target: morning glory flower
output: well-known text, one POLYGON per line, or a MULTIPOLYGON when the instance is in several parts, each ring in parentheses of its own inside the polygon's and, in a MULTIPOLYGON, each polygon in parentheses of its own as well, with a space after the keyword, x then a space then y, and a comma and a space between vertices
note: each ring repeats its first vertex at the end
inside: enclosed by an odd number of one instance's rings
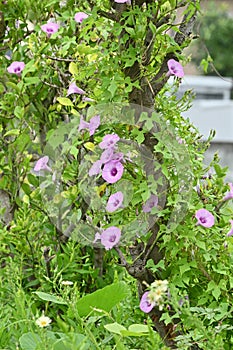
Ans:
POLYGON ((79 12, 75 14, 74 18, 77 23, 82 23, 83 20, 89 17, 86 13, 82 12, 79 12))
POLYGON ((180 78, 182 78, 184 75, 184 73, 182 65, 177 61, 173 59, 169 59, 167 63, 169 71, 168 75, 174 75, 180 78))
POLYGON ((89 123, 84 120, 82 116, 80 118, 80 122, 79 126, 78 131, 80 131, 84 129, 89 129, 89 123))
POLYGON ((124 169, 123 165, 119 162, 116 162, 111 160, 104 165, 102 172, 102 176, 104 180, 111 184, 116 182, 122 177, 124 169))
POLYGON ((231 223, 231 227, 230 231, 225 235, 228 237, 229 237, 233 236, 233 220, 228 221, 231 223))
POLYGON ((119 208, 122 204, 124 196, 122 192, 120 191, 118 191, 110 196, 107 203, 106 210, 109 212, 113 212, 119 208))
POLYGON ((131 5, 131 0, 113 0, 117 3, 125 3, 129 5, 131 5))
POLYGON ((112 148, 107 148, 109 149, 105 149, 102 154, 100 158, 100 159, 102 162, 104 164, 112 160, 113 155, 114 153, 114 149, 112 148))
POLYGON ((56 33, 58 30, 60 26, 59 24, 53 22, 49 22, 41 26, 41 30, 46 33, 48 38, 50 38, 52 34, 56 33))
POLYGON ((84 129, 88 129, 91 137, 95 132, 95 130, 99 127, 100 123, 100 117, 101 116, 97 115, 93 117, 92 117, 89 122, 84 121, 83 117, 81 115, 79 127, 78 131, 80 131, 84 129))
POLYGON ((215 221, 214 217, 208 210, 204 209, 199 209, 198 211, 197 209, 195 216, 198 221, 197 224, 209 228, 213 226, 215 221))
POLYGON ((101 234, 97 233, 96 232, 95 238, 93 242, 94 243, 98 240, 100 239, 101 240, 101 244, 105 247, 106 250, 112 249, 120 240, 121 234, 121 230, 113 225, 102 232, 101 234))
POLYGON ((150 197, 142 207, 143 212, 148 213, 146 212, 150 212, 154 207, 157 207, 158 203, 158 198, 157 196, 152 194, 150 197))
POLYGON ((48 165, 49 157, 47 156, 45 156, 41 158, 36 162, 34 169, 34 171, 39 172, 37 171, 46 170, 52 172, 52 170, 48 165))
POLYGON ((86 94, 86 92, 80 88, 73 82, 74 83, 71 83, 69 87, 67 92, 67 96, 68 96, 72 94, 77 94, 82 95, 86 94))
POLYGON ((101 171, 102 164, 103 164, 101 160, 96 160, 98 161, 94 162, 88 173, 90 175, 88 176, 98 175, 101 171))
POLYGON ((142 297, 140 303, 140 308, 143 312, 148 313, 152 310, 155 305, 155 302, 151 302, 148 297, 149 291, 148 291, 146 292, 142 295, 142 297))
POLYGON ((120 139, 118 135, 116 134, 108 134, 104 136, 102 141, 99 145, 100 148, 102 149, 106 149, 111 147, 115 147, 114 146, 120 139))
POLYGON ((83 96, 82 101, 85 102, 94 102, 95 100, 88 97, 83 96))
POLYGON ((124 161, 124 154, 120 152, 116 152, 118 153, 114 153, 111 159, 111 160, 119 162, 117 161, 124 161))
POLYGON ((98 115, 94 116, 90 119, 89 125, 89 129, 90 135, 91 137, 95 132, 95 130, 99 127, 100 123, 100 116, 98 115))
POLYGON ((232 183, 228 183, 229 187, 230 187, 230 191, 226 193, 225 198, 224 196, 223 200, 228 200, 233 198, 233 184, 232 183))
POLYGON ((25 63, 23 62, 17 61, 13 61, 15 62, 12 62, 10 66, 7 69, 8 72, 12 74, 17 74, 19 76, 25 67, 25 63))

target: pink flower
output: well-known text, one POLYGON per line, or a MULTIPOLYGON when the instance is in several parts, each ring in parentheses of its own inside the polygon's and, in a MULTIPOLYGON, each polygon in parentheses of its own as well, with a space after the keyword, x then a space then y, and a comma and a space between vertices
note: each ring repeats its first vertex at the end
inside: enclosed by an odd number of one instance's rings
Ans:
POLYGON ((233 220, 228 221, 231 223, 231 230, 225 235, 228 237, 233 236, 233 220))
POLYGON ((91 137, 95 132, 95 130, 99 127, 100 123, 100 117, 101 116, 97 115, 93 117, 92 117, 89 122, 84 121, 82 116, 81 115, 79 127, 78 131, 80 131, 84 129, 88 129, 91 137))
POLYGON ((150 197, 142 207, 143 212, 148 213, 146 212, 150 212, 154 207, 157 207, 158 203, 158 198, 157 196, 152 194, 150 197))
POLYGON ((17 61, 12 62, 11 64, 7 69, 8 72, 13 74, 17 74, 19 76, 24 68, 25 68, 25 63, 23 62, 17 61))
POLYGON ((118 191, 110 196, 107 203, 106 210, 109 212, 113 212, 119 208, 122 204, 123 200, 124 197, 122 192, 120 191, 118 191))
POLYGON ((98 115, 95 116, 90 119, 89 126, 90 137, 91 136, 95 133, 95 130, 99 127, 100 123, 100 116, 98 115))
POLYGON ((228 200, 233 198, 233 184, 232 183, 228 183, 229 187, 230 187, 230 191, 226 193, 225 198, 224 196, 223 200, 228 200))
POLYGON ((148 298, 148 296, 149 292, 145 292, 142 296, 140 303, 140 308, 143 312, 148 313, 152 310, 155 305, 155 303, 151 303, 148 298))
POLYGON ((129 5, 131 5, 131 0, 113 0, 117 3, 125 3, 129 5))
POLYGON ((174 75, 180 78, 182 78, 184 75, 184 73, 182 65, 177 61, 173 59, 169 59, 167 63, 169 71, 168 75, 174 75))
POLYGON ((79 12, 75 14, 74 18, 77 23, 82 23, 83 20, 89 17, 86 13, 82 12, 79 12))
POLYGON ((81 115, 80 122, 79 126, 78 131, 80 131, 84 129, 89 129, 89 123, 85 121, 84 120, 82 116, 81 115))
POLYGON ((120 139, 118 135, 116 134, 108 134, 104 136, 102 141, 99 145, 100 148, 102 149, 106 149, 114 146, 120 139))
POLYGON ((200 209, 196 211, 195 217, 196 217, 198 221, 197 224, 209 228, 213 226, 215 221, 214 217, 208 210, 204 209, 200 209))
POLYGON ((89 176, 97 175, 101 172, 102 162, 101 160, 97 160, 97 161, 93 163, 92 167, 90 169, 88 175, 89 173, 89 176))
POLYGON ((98 233, 96 233, 95 238, 93 242, 94 243, 99 239, 101 240, 101 244, 105 247, 106 250, 112 249, 119 241, 121 236, 121 230, 113 225, 105 230, 100 234, 98 233))
POLYGON ((86 94, 86 92, 80 88, 73 82, 74 83, 71 83, 69 87, 67 92, 67 96, 71 95, 72 94, 78 94, 82 95, 86 94))
POLYGON ((124 154, 120 152, 116 152, 118 153, 114 153, 111 159, 111 160, 116 161, 124 161, 124 154))
POLYGON ((122 177, 124 169, 123 165, 119 162, 116 162, 111 160, 105 164, 103 169, 102 172, 102 176, 104 180, 111 184, 116 182, 122 177))
POLYGON ((48 23, 41 26, 41 30, 46 33, 48 38, 50 38, 52 34, 56 33, 58 30, 60 26, 59 24, 52 22, 48 22, 48 23))
POLYGON ((100 159, 102 162, 104 164, 112 160, 113 156, 114 150, 113 148, 108 148, 104 150, 100 158, 100 159))
POLYGON ((94 102, 95 100, 88 97, 85 97, 85 95, 82 99, 83 102, 94 102))
POLYGON ((47 156, 45 156, 41 158, 36 162, 34 169, 34 171, 38 171, 45 170, 52 172, 52 170, 48 165, 49 157, 47 156))

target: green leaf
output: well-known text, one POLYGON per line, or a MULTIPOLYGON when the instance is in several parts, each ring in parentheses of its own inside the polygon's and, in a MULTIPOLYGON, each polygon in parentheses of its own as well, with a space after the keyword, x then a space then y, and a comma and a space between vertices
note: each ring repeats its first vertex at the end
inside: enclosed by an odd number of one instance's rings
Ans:
POLYGON ((206 250, 206 247, 205 242, 197 240, 196 243, 196 245, 200 248, 204 250, 206 250))
POLYGON ((139 333, 148 333, 149 331, 148 327, 147 325, 139 324, 133 324, 129 326, 128 330, 132 332, 139 333))
POLYGON ((126 329, 125 327, 121 325, 116 322, 115 323, 111 323, 111 324, 104 325, 104 328, 108 330, 109 332, 114 333, 121 335, 121 331, 123 330, 127 330, 126 329))
POLYGON ((14 114, 17 118, 21 119, 24 115, 24 108, 20 106, 16 106, 14 110, 14 114))
POLYGON ((26 86, 34 84, 37 84, 41 82, 42 81, 38 78, 40 77, 25 77, 24 80, 26 86))
POLYGON ((39 345, 41 343, 41 339, 38 335, 31 332, 30 332, 23 334, 19 339, 20 347, 21 345, 22 350, 36 350, 38 344, 39 345))
POLYGON ((113 79, 110 85, 107 90, 111 93, 111 94, 113 98, 118 87, 114 80, 113 79))
POLYGON ((73 106, 73 104, 69 98, 62 97, 58 97, 57 100, 61 105, 68 106, 73 106))
POLYGON ((72 61, 69 65, 69 72, 73 75, 78 75, 78 71, 77 64, 73 62, 72 61))
POLYGON ((75 349, 86 350, 91 349, 91 345, 88 339, 84 335, 80 334, 73 333, 73 334, 66 335, 64 334, 60 334, 63 336, 62 339, 57 340, 53 345, 53 350, 71 350, 75 349))
POLYGON ((134 336, 134 337, 149 336, 147 335, 149 334, 145 333, 132 332, 128 330, 122 330, 121 335, 127 337, 134 336))
POLYGON ((218 300, 220 295, 221 295, 221 291, 219 287, 217 286, 212 290, 212 294, 216 300, 218 300))
POLYGON ((9 136, 15 136, 19 135, 20 131, 19 129, 14 129, 7 131, 4 135, 4 137, 9 136))
POLYGON ((6 86, 15 90, 19 93, 20 93, 20 89, 19 86, 14 83, 9 81, 10 82, 6 82, 6 86))
POLYGON ((30 186, 26 183, 23 183, 22 186, 21 186, 25 194, 30 195, 31 194, 31 190, 30 186))
POLYGON ((112 284, 102 289, 98 290, 91 294, 87 295, 80 299, 78 301, 76 305, 80 316, 86 316, 95 308, 103 310, 108 312, 117 304, 122 300, 128 296, 130 292, 128 287, 123 281, 118 283, 112 284))
POLYGON ((39 181, 38 178, 31 174, 28 174, 27 177, 28 180, 30 184, 31 184, 36 187, 40 186, 39 185, 39 181))
POLYGON ((49 301, 54 303, 57 304, 67 305, 67 302, 62 299, 57 297, 57 296, 49 294, 42 292, 32 292, 35 294, 41 299, 45 301, 49 301))
POLYGON ((190 268, 189 264, 185 264, 179 267, 180 271, 180 273, 182 276, 185 272, 190 270, 190 268))

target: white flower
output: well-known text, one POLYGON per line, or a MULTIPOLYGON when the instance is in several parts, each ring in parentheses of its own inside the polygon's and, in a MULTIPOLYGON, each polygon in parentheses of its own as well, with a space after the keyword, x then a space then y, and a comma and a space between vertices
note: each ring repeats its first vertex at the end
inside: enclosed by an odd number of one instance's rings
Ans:
POLYGON ((44 315, 43 313, 42 316, 37 319, 35 323, 40 327, 43 328, 43 327, 47 327, 52 321, 49 317, 45 316, 44 315))
POLYGON ((66 281, 62 281, 61 284, 67 286, 73 285, 73 282, 72 281, 64 280, 66 281))

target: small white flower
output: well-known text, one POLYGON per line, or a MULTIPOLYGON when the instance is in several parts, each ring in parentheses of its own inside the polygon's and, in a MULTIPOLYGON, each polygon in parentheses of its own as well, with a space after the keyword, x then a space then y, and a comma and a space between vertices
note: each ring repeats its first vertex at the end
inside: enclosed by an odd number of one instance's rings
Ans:
POLYGON ((64 280, 66 281, 62 281, 61 284, 66 286, 70 286, 74 284, 73 283, 72 281, 64 280))
POLYGON ((37 319, 35 323, 40 327, 43 328, 48 326, 52 321, 49 317, 45 316, 44 315, 43 313, 42 316, 37 319))

